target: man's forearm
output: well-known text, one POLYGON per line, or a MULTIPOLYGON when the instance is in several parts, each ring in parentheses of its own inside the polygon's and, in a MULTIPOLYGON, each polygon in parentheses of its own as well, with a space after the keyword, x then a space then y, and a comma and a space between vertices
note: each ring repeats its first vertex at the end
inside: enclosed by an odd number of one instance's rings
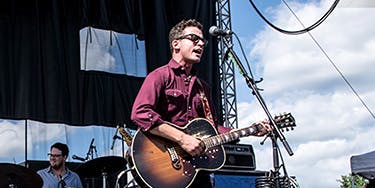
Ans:
POLYGON ((180 144, 183 136, 186 134, 176 128, 168 124, 164 123, 162 124, 151 129, 148 131, 152 134, 157 135, 172 141, 180 144))

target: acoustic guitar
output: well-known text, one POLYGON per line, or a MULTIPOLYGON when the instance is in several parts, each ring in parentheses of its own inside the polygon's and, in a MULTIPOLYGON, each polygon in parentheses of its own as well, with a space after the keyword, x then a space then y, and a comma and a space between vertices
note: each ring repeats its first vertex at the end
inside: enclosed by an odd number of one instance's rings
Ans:
MULTIPOLYGON (((201 140, 205 145, 205 153, 197 157, 193 157, 184 151, 178 144, 166 139, 138 130, 135 134, 132 142, 131 151, 131 163, 133 166, 133 175, 139 184, 147 187, 168 188, 172 188, 187 187, 191 185, 198 171, 202 170, 213 171, 220 169, 224 165, 226 158, 225 152, 222 144, 236 140, 242 137, 253 135, 257 133, 260 125, 255 123, 248 127, 239 129, 235 129, 230 132, 222 134, 218 134, 214 126, 207 120, 202 118, 198 118, 191 121, 184 127, 176 127, 184 132, 201 140)), ((294 119, 290 113, 273 117, 276 123, 279 128, 295 127, 295 123, 294 119)))

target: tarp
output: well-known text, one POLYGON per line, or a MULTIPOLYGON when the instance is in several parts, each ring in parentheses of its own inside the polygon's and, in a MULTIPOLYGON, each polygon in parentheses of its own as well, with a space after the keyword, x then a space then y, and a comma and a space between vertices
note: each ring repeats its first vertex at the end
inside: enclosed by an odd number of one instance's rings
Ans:
POLYGON ((167 63, 171 57, 168 39, 168 33, 171 27, 183 19, 195 18, 204 25, 204 36, 209 40, 209 44, 205 51, 200 63, 196 65, 199 71, 197 75, 210 84, 215 106, 220 114, 221 101, 219 67, 217 55, 217 39, 208 35, 208 27, 216 24, 215 0, 193 0, 185 1, 163 0, 65 0, 61 1, 39 0, 6 0, 0 2, 0 118, 22 120, 26 119, 50 123, 61 123, 78 126, 99 125, 114 127, 125 124, 131 127, 130 112, 135 97, 143 81, 143 77, 139 77, 95 71, 82 71, 80 61, 80 30, 88 26, 128 34, 135 34, 137 38, 145 41, 147 73, 167 63))
POLYGON ((359 175, 370 180, 374 180, 375 178, 375 151, 371 151, 373 152, 366 153, 359 155, 352 156, 350 160, 351 162, 351 170, 353 174, 359 175))

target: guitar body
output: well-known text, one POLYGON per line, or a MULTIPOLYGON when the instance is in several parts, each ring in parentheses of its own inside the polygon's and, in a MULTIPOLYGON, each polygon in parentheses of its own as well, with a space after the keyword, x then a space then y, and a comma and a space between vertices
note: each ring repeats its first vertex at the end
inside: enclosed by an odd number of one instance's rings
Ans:
MULTIPOLYGON (((141 185, 143 184, 149 187, 168 188, 189 187, 200 169, 201 170, 213 171, 223 167, 225 160, 225 155, 223 146, 221 145, 208 148, 204 154, 198 157, 192 157, 186 153, 175 143, 163 138, 138 130, 134 136, 131 149, 132 154, 133 174, 138 181, 137 182, 141 185)), ((217 135, 216 129, 205 119, 201 118, 196 118, 184 127, 175 127, 186 133, 200 139, 206 138, 217 135)))

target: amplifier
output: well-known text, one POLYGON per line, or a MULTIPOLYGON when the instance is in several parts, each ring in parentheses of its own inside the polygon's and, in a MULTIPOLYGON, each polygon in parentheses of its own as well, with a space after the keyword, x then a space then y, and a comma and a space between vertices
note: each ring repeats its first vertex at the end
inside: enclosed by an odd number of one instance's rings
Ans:
POLYGON ((219 170, 214 172, 214 180, 215 188, 234 188, 232 187, 239 188, 255 188, 259 187, 256 184, 257 179, 266 176, 268 172, 264 171, 254 170, 256 171, 247 170, 242 172, 237 170, 227 171, 219 170))
POLYGON ((226 160, 224 165, 221 170, 227 170, 225 169, 232 170, 246 170, 244 171, 250 170, 254 170, 256 169, 255 156, 254 151, 252 145, 242 144, 224 144, 224 149, 226 153, 226 160))

